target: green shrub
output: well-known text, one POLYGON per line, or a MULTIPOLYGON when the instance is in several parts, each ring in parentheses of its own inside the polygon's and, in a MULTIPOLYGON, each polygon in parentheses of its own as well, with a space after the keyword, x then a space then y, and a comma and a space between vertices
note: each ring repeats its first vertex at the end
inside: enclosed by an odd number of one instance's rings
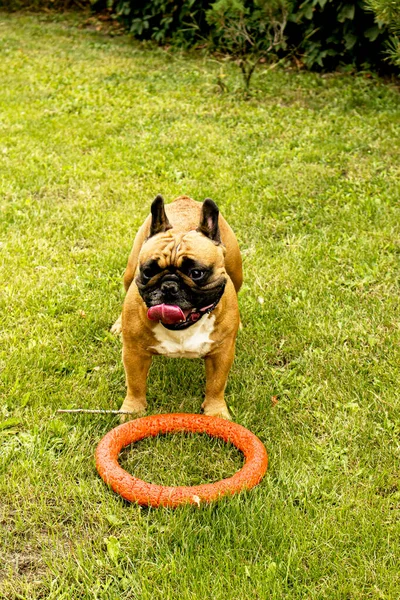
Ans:
POLYGON ((91 7, 91 3, 90 0, 0 0, 0 9, 11 11, 15 11, 24 9, 33 11, 52 10, 62 12, 67 10, 76 9, 87 9, 91 7))
MULTIPOLYGON (((213 2, 206 0, 108 0, 108 5, 138 39, 152 39, 162 44, 169 42, 182 46, 188 47, 200 42, 223 52, 230 51, 233 55, 242 56, 244 47, 252 54, 257 54, 260 48, 270 45, 271 31, 274 36, 271 15, 277 14, 283 5, 288 12, 287 17, 288 22, 278 44, 274 44, 274 51, 283 56, 286 52, 295 50, 306 68, 332 70, 342 63, 351 64, 358 67, 365 66, 377 67, 383 64, 385 45, 389 39, 388 29, 383 22, 376 22, 373 13, 369 10, 365 0, 287 0, 220 0, 213 2)), ((386 3, 392 0, 381 0, 386 3)))
POLYGON ((246 85, 250 80, 253 67, 263 57, 295 55, 308 69, 332 70, 343 64, 349 64, 359 68, 388 68, 388 54, 392 64, 400 66, 400 43, 399 39, 400 17, 399 0, 219 0, 215 1, 209 0, 0 0, 0 7, 11 9, 29 8, 38 10, 42 8, 60 10, 91 7, 95 11, 109 9, 137 39, 151 39, 160 44, 171 43, 180 47, 203 45, 211 49, 230 54, 240 62, 246 85))
POLYGON ((256 0, 246 3, 241 0, 217 0, 207 12, 207 21, 212 28, 214 46, 218 51, 229 55, 238 62, 242 72, 246 89, 248 89, 252 75, 258 63, 263 59, 267 60, 273 54, 286 49, 286 42, 284 33, 288 17, 290 13, 290 8, 288 0, 256 0))
MULTIPOLYGON (((107 8, 112 9, 113 13, 124 23, 133 35, 139 39, 152 39, 161 44, 169 42, 185 47, 190 47, 200 39, 208 36, 209 28, 206 18, 206 12, 212 2, 204 0, 107 0, 107 8)), ((95 6, 104 8, 104 1, 100 0, 95 6)))
POLYGON ((375 15, 375 19, 379 22, 387 25, 391 33, 391 35, 386 45, 386 51, 388 59, 392 64, 399 68, 400 68, 400 0, 367 0, 367 6, 372 10, 375 15))
POLYGON ((341 63, 352 64, 358 67, 365 66, 377 67, 383 60, 384 43, 388 38, 388 32, 382 23, 376 23, 373 14, 369 11, 363 0, 348 0, 344 1, 330 0, 297 0, 287 30, 290 43, 297 47, 305 65, 309 68, 316 68, 332 70, 341 63))

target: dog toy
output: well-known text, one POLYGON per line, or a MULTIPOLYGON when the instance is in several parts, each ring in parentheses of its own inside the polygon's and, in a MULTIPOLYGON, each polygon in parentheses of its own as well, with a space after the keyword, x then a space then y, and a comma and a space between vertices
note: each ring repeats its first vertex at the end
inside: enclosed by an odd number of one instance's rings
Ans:
POLYGON ((200 507, 201 502, 211 502, 226 494, 233 494, 253 487, 259 483, 266 471, 268 463, 267 453, 261 441, 252 433, 241 425, 220 418, 194 414, 165 414, 144 417, 122 424, 108 432, 100 442, 95 453, 97 471, 104 481, 117 493, 127 500, 145 506, 157 507, 161 506, 174 507, 187 503, 196 504, 200 507), (213 483, 194 486, 163 486, 148 483, 129 474, 118 464, 118 456, 123 447, 147 437, 176 432, 205 433, 213 437, 217 437, 236 446, 245 455, 245 465, 231 477, 213 483))

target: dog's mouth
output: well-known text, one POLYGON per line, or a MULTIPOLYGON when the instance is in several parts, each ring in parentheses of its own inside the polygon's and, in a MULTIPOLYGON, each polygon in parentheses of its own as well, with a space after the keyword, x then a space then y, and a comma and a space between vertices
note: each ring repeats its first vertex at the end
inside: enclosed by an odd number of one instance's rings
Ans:
POLYGON ((215 307, 216 303, 199 309, 194 307, 190 309, 183 309, 176 305, 164 304, 160 304, 150 307, 147 312, 148 320, 161 322, 166 327, 170 329, 183 329, 195 323, 205 314, 211 311, 215 307))
POLYGON ((214 300, 214 302, 200 307, 182 308, 178 305, 162 303, 148 307, 147 318, 152 321, 158 322, 168 329, 173 330, 180 330, 191 326, 198 322, 202 317, 215 309, 224 293, 225 287, 225 281, 207 302, 214 300))

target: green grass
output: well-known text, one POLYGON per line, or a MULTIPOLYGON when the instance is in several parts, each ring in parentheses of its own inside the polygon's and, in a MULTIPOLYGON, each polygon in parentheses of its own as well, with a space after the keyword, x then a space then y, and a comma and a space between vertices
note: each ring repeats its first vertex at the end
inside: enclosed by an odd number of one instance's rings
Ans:
POLYGON ((225 444, 221 439, 210 439, 207 435, 182 434, 163 436, 153 439, 146 439, 128 448, 121 453, 120 463, 123 468, 129 472, 134 473, 136 477, 147 480, 160 485, 196 485, 218 481, 225 477, 232 475, 243 466, 243 456, 232 444, 225 444))
MULTIPOLYGON (((253 97, 247 101, 237 91, 241 76, 234 66, 225 67, 229 93, 218 95, 219 65, 206 58, 171 53, 78 28, 75 17, 36 17, 1 14, 0 19, 0 230, 1 234, 0 353, 2 403, 0 417, 0 597, 6 599, 113 599, 246 600, 283 599, 332 600, 397 599, 400 593, 399 558, 400 204, 400 101, 397 89, 373 77, 326 76, 288 71, 255 74, 253 97), (169 200, 181 194, 214 198, 238 235, 244 256, 245 283, 239 299, 243 324, 226 397, 235 420, 255 432, 266 445, 271 460, 267 476, 255 490, 208 506, 153 510, 130 505, 111 492, 96 474, 93 457, 98 441, 117 421, 110 416, 56 416, 57 407, 118 408, 125 394, 120 342, 108 332, 123 302, 121 279, 134 235, 157 192, 169 200)), ((144 441, 124 455, 125 466, 154 482, 191 484, 227 476, 242 462, 237 451, 209 439, 174 437, 144 441)), ((198 412, 204 388, 203 363, 159 358, 152 366, 148 388, 149 412, 198 412)))

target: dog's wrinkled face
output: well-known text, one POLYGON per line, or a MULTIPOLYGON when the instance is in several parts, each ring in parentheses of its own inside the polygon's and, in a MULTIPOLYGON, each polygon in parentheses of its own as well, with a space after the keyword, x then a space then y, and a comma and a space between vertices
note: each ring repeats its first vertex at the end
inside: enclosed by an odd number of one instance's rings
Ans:
POLYGON ((152 206, 152 220, 149 237, 144 244, 140 253, 138 271, 136 282, 140 294, 149 309, 148 315, 151 320, 159 320, 169 329, 183 329, 193 324, 220 299, 223 293, 227 277, 224 264, 224 248, 220 241, 218 222, 218 208, 210 199, 204 202, 198 229, 183 233, 172 228, 167 219, 162 198, 158 196, 152 206))

